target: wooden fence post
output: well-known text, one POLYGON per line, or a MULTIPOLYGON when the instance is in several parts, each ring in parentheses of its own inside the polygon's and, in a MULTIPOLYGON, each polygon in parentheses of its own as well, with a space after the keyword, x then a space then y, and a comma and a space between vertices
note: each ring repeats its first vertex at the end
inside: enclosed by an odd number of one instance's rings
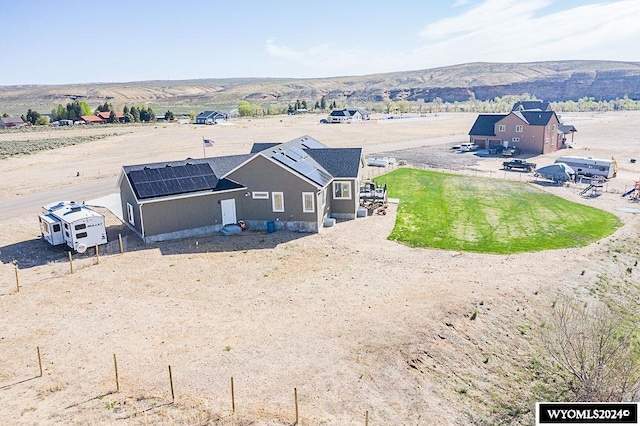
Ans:
POLYGON ((119 246, 121 255, 123 252, 124 254, 123 242, 121 234, 118 234, 119 246))
POLYGON ((235 403, 234 386, 234 380, 232 376, 231 379, 231 393, 232 407, 232 411, 235 412, 235 403))
POLYGON ((295 424, 297 425, 299 421, 299 414, 298 403, 297 388, 294 387, 294 391, 295 409, 295 424))
POLYGON ((42 362, 41 358, 41 354, 39 346, 37 348, 37 352, 39 367, 40 373, 39 377, 42 377, 43 375, 42 362))
POLYGON ((95 252, 96 260, 96 264, 98 264, 100 263, 99 256, 99 250, 97 242, 95 245, 95 252))
POLYGON ((16 287, 18 294, 20 290, 19 279, 18 267, 16 266, 15 265, 15 269, 16 287))
POLYGON ((73 274, 74 272, 73 264, 72 253, 73 252, 69 251, 68 254, 70 266, 70 273, 73 274))
POLYGON ((119 384, 119 378, 117 361, 116 354, 113 354, 114 365, 115 371, 116 389, 116 390, 118 393, 120 389, 119 384))
POLYGON ((172 402, 175 402, 175 397, 173 383, 172 376, 171 367, 169 364, 169 375, 171 391, 172 398, 172 402))
POLYGON ((369 422, 369 416, 368 409, 365 414, 365 426, 368 426, 369 422))

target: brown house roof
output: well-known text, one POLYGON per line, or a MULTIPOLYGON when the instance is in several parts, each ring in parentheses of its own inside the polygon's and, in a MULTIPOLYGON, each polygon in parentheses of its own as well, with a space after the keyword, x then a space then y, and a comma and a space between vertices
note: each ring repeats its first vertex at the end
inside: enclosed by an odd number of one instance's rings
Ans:
MULTIPOLYGON (((104 112, 97 112, 96 115, 101 118, 105 120, 108 120, 110 116, 111 112, 110 111, 106 111, 104 112)), ((115 111, 116 117, 116 118, 121 119, 119 118, 124 118, 124 114, 121 112, 115 111)))
POLYGON ((86 116, 81 116, 80 118, 84 121, 88 123, 103 123, 104 121, 104 119, 98 116, 93 115, 90 115, 86 116))

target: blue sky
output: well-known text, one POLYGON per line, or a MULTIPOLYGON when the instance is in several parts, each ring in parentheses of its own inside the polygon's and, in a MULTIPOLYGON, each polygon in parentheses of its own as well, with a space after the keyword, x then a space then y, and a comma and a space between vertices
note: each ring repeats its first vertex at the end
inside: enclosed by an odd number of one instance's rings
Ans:
POLYGON ((358 75, 424 69, 473 62, 520 62, 579 59, 640 61, 640 0, 410 0, 380 1, 352 0, 343 2, 278 0, 150 2, 22 1, 0 0, 0 10, 9 11, 0 21, 0 38, 4 46, 0 72, 0 85, 51 84, 241 77, 307 78, 358 75))

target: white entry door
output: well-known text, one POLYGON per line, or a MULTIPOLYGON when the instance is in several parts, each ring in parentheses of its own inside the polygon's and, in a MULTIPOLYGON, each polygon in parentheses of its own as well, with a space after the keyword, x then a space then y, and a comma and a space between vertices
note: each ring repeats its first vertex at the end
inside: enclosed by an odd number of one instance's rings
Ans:
POLYGON ((222 224, 222 225, 233 224, 237 222, 236 214, 235 199, 227 199, 225 200, 221 200, 222 224))

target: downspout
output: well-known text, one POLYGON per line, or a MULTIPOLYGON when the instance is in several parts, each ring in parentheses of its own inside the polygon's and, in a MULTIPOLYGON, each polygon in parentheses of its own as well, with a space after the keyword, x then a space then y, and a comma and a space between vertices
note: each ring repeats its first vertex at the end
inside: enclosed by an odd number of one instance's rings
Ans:
POLYGON ((141 232, 143 241, 145 240, 144 221, 142 211, 143 203, 139 204, 140 220, 141 228, 141 232))

